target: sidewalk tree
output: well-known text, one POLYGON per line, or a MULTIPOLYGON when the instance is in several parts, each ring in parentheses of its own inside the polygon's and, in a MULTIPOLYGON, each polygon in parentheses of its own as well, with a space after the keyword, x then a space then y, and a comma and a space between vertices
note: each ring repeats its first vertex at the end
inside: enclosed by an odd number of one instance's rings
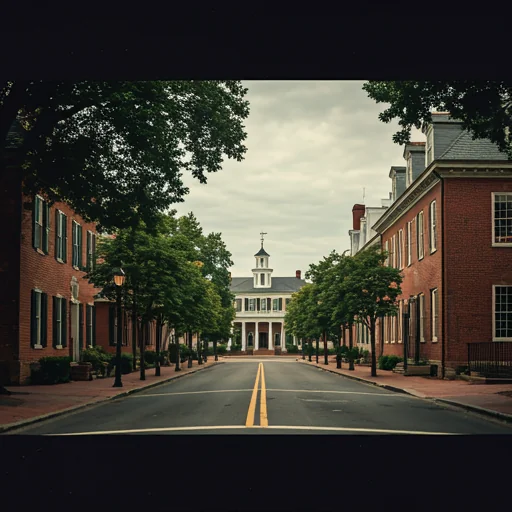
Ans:
POLYGON ((397 118, 401 129, 393 135, 393 142, 403 145, 409 141, 412 127, 420 128, 422 123, 431 121, 431 110, 450 112, 453 118, 462 121, 463 128, 469 131, 474 138, 488 138, 512 158, 512 135, 510 129, 512 125, 512 81, 466 80, 456 80, 452 81, 368 81, 363 86, 369 97, 379 103, 388 104, 387 108, 379 114, 379 119, 387 124, 397 118))
POLYGON ((247 91, 239 80, 180 80, 176 81, 6 81, 0 82, 0 158, 12 145, 16 147, 15 157, 23 173, 24 190, 29 193, 43 192, 52 201, 64 201, 86 220, 98 222, 101 228, 126 227, 140 217, 148 226, 156 221, 156 213, 164 211, 173 203, 181 202, 188 191, 182 180, 183 173, 190 173, 202 183, 206 183, 208 173, 220 171, 224 158, 242 161, 246 150, 244 143, 246 136, 244 121, 249 116, 249 104, 245 98, 247 91))
POLYGON ((370 330, 371 342, 371 375, 376 377, 376 346, 375 341, 376 321, 378 317, 388 315, 396 315, 397 311, 396 299, 401 293, 402 274, 398 269, 385 265, 386 254, 379 248, 370 248, 356 254, 352 259, 350 271, 344 281, 344 297, 348 310, 357 315, 358 320, 364 323, 370 330))

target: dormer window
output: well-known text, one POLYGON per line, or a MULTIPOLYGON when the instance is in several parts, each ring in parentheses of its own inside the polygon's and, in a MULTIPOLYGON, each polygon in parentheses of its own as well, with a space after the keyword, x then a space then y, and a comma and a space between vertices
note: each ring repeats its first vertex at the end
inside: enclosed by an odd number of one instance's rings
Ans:
POLYGON ((406 171, 407 183, 407 187, 410 186, 413 180, 412 167, 412 155, 413 154, 409 153, 407 158, 406 171))
POLYGON ((427 133, 426 154, 426 166, 428 166, 433 160, 434 153, 433 150, 433 128, 434 127, 430 126, 427 133))

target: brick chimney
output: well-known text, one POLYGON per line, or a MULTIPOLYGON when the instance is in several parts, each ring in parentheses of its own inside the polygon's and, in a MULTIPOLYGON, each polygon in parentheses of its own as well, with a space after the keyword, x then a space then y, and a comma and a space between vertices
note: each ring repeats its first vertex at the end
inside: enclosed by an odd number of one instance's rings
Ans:
POLYGON ((296 270, 296 277, 297 279, 301 279, 301 270, 296 270))
POLYGON ((353 230, 360 230, 360 221, 361 217, 364 217, 366 207, 364 206, 366 205, 359 204, 355 204, 353 207, 352 211, 353 215, 353 230))

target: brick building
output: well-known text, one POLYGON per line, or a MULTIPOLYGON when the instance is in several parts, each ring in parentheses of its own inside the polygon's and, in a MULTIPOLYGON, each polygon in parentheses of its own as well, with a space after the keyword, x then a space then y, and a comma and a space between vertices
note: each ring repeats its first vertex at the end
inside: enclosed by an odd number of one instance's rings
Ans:
POLYGON ((409 356, 414 356, 419 346, 419 357, 438 369, 439 377, 453 373, 457 367, 467 365, 468 343, 512 341, 512 162, 489 140, 476 140, 446 113, 434 113, 432 123, 422 127, 428 142, 408 144, 403 151, 406 162, 405 187, 392 173, 393 189, 398 192, 392 204, 372 227, 379 235, 383 249, 389 252, 387 263, 403 271, 402 294, 399 298, 399 316, 385 319, 376 337, 384 354, 403 355, 403 311, 410 308, 409 341, 409 356))

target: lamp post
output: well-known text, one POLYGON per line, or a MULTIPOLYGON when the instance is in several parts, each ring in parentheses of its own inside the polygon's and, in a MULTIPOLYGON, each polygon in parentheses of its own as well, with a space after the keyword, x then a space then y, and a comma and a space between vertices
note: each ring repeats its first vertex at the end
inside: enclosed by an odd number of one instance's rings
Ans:
POLYGON ((179 338, 177 338, 175 332, 173 332, 172 337, 172 343, 177 345, 176 346, 176 356, 175 371, 181 371, 180 362, 180 353, 179 338))
POLYGON ((116 354, 116 361, 115 378, 113 387, 123 387, 121 376, 121 358, 122 336, 122 321, 121 298, 122 289, 125 279, 125 272, 120 268, 114 275, 114 281, 116 286, 117 296, 116 306, 117 308, 117 331, 116 354))
POLYGON ((418 297, 410 295, 409 302, 411 305, 415 305, 415 310, 414 308, 415 316, 415 364, 418 365, 420 358, 420 322, 419 301, 418 297))
POLYGON ((406 372, 408 367, 407 363, 408 355, 409 331, 410 306, 409 302, 407 300, 404 305, 403 316, 403 344, 404 366, 404 372, 406 372))

